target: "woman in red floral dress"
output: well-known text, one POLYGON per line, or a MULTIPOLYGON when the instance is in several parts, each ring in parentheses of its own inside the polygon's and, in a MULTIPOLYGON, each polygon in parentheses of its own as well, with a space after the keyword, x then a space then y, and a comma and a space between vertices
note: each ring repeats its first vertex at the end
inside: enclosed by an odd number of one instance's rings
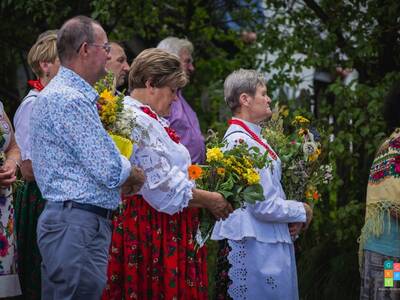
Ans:
POLYGON ((231 206, 220 194, 196 189, 194 183, 189 179, 188 170, 191 161, 189 153, 179 140, 179 136, 170 128, 168 122, 162 117, 169 114, 171 104, 176 98, 176 90, 184 86, 187 80, 177 57, 159 49, 149 49, 142 52, 133 62, 129 74, 129 87, 131 94, 124 99, 125 109, 130 110, 136 123, 131 136, 135 141, 135 148, 130 160, 145 171, 146 181, 139 194, 129 197, 124 195, 122 209, 115 219, 108 271, 108 283, 102 299, 208 299, 207 288, 207 276, 205 251, 201 250, 196 252, 194 248, 198 219, 191 214, 190 207, 201 207, 209 209, 217 219, 227 217, 232 210, 231 206))

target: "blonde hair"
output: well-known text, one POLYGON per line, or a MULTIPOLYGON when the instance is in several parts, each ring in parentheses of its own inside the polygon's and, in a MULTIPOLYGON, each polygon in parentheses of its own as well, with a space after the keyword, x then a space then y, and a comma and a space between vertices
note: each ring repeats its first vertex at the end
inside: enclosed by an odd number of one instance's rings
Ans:
POLYGON ((163 87, 168 86, 176 88, 182 88, 187 84, 188 80, 186 74, 182 71, 179 59, 174 55, 160 49, 155 48, 151 48, 143 51, 135 58, 130 67, 129 74, 129 90, 131 91, 137 88, 144 88, 147 81, 150 81, 151 85, 155 87, 163 87))
POLYGON ((41 34, 35 43, 30 50, 27 57, 28 63, 33 71, 38 78, 43 77, 43 72, 40 66, 40 62, 49 62, 53 63, 58 57, 57 49, 56 45, 57 39, 57 32, 54 30, 50 30, 41 34))

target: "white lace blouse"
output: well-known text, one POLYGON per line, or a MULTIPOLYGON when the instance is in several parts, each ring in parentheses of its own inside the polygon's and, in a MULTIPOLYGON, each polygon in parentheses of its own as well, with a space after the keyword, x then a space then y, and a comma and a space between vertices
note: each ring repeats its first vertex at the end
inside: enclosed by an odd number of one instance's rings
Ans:
MULTIPOLYGON (((273 168, 269 167, 263 169, 259 171, 260 177, 260 183, 263 187, 265 200, 252 205, 248 205, 243 209, 236 209, 226 220, 217 222, 214 228, 211 238, 217 240, 223 239, 240 240, 246 237, 253 237, 258 241, 266 243, 274 243, 279 242, 292 243, 288 228, 288 223, 295 222, 306 222, 306 215, 303 203, 291 200, 287 200, 280 181, 281 177, 281 163, 278 157, 277 160, 272 161, 273 168)), ((259 148, 263 154, 266 150, 251 137, 247 134, 243 128, 237 125, 231 125, 228 129, 225 135, 228 143, 228 148, 232 148, 238 139, 243 139, 250 147, 254 146, 259 148)), ((242 120, 250 129, 260 137, 261 129, 258 125, 248 122, 242 120)), ((264 143, 268 142, 264 139, 262 139, 264 143)))
POLYGON ((184 208, 188 206, 188 202, 192 199, 192 190, 195 186, 194 182, 189 179, 188 174, 188 168, 191 163, 190 154, 183 144, 174 142, 169 136, 163 127, 169 126, 168 121, 161 117, 156 120, 145 113, 139 108, 142 106, 150 107, 145 105, 129 96, 124 97, 124 105, 132 110, 138 126, 135 126, 132 133, 132 137, 135 142, 133 154, 130 159, 131 163, 138 166, 144 170, 146 177, 145 183, 139 192, 150 205, 159 212, 167 213, 171 215, 180 211, 184 208))

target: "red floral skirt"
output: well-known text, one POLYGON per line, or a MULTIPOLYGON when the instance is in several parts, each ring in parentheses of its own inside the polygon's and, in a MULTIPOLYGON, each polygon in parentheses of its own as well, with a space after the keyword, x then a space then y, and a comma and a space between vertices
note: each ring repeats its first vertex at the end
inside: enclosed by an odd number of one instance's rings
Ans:
POLYGON ((186 208, 180 213, 170 215, 158 212, 149 205, 141 196, 123 196, 123 210, 113 221, 114 226, 107 274, 108 280, 102 299, 191 299, 209 299, 207 290, 208 284, 205 246, 195 253, 194 247, 195 243, 194 239, 199 221, 198 214, 198 209, 186 208))

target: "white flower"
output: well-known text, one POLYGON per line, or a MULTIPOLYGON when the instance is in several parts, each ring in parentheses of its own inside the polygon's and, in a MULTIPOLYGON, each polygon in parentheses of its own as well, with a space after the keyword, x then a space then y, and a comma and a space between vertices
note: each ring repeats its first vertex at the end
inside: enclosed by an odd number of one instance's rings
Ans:
POLYGON ((305 142, 303 146, 303 151, 306 156, 309 156, 315 153, 317 149, 317 144, 314 142, 305 142))

